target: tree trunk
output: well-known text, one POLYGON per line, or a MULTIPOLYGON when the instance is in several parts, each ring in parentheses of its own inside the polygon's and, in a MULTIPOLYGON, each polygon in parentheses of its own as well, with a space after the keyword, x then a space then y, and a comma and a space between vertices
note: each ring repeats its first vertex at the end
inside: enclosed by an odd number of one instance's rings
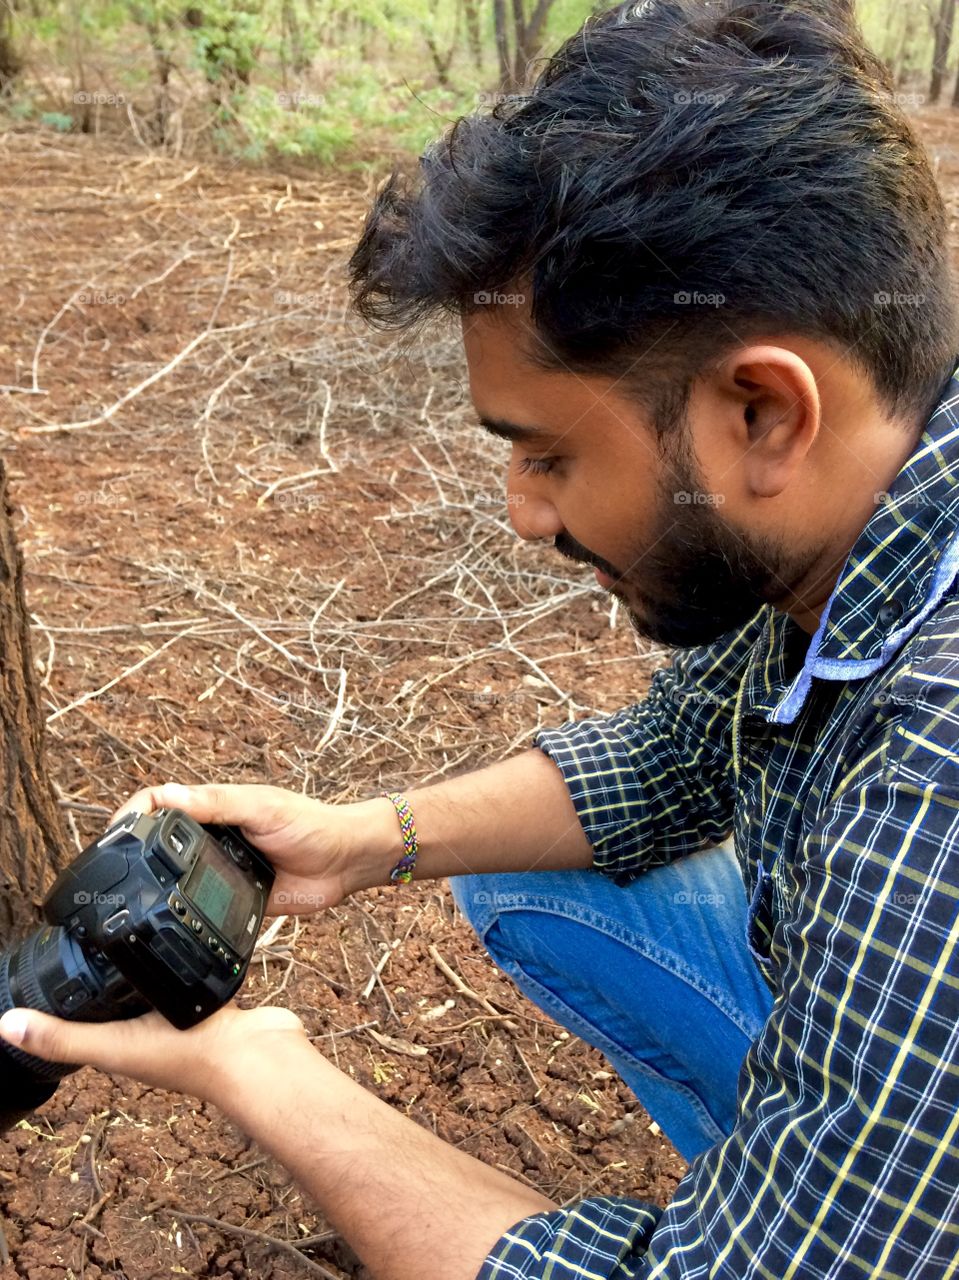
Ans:
POLYGON ((498 60, 500 84, 504 91, 508 91, 512 86, 512 70, 510 62, 505 0, 493 0, 495 28, 495 37, 498 60))
POLYGON ((447 89, 452 88, 449 73, 459 37, 460 8, 456 9, 454 16, 454 25, 449 47, 444 55, 433 33, 439 27, 438 0, 433 0, 430 28, 423 28, 424 39, 431 56, 439 85, 447 89))
POLYGON ((499 54, 501 86, 506 92, 521 89, 527 84, 530 63, 539 52, 539 45, 543 29, 554 0, 538 0, 531 15, 527 17, 525 0, 511 0, 512 22, 507 24, 505 0, 494 0, 497 50, 499 54), (509 25, 512 29, 512 58, 510 54, 509 25))
POLYGON ((944 76, 947 68, 953 31, 957 0, 941 0, 939 14, 934 27, 933 60, 930 82, 929 99, 932 103, 938 102, 941 96, 944 76))
POLYGON ((522 74, 524 83, 529 65, 540 51, 539 46, 546 21, 555 0, 539 0, 529 20, 524 27, 522 37, 522 74))
POLYGON ((0 5, 0 94, 9 91, 22 68, 21 60, 15 48, 13 24, 14 10, 12 4, 0 5))
POLYGON ((902 18, 901 35, 893 61, 892 73, 895 87, 898 89, 902 87, 905 81, 908 69, 908 57, 912 38, 915 27, 916 11, 908 5, 902 12, 902 18))
POLYGON ((295 75, 301 76, 309 69, 310 60, 306 53, 302 30, 295 5, 292 0, 283 0, 281 11, 282 23, 281 46, 281 56, 285 62, 285 52, 288 44, 290 52, 290 65, 295 75))
POLYGON ((35 925, 50 877, 63 866, 68 845, 59 806, 43 767, 44 722, 32 658, 32 648, 23 588, 22 561, 15 537, 5 469, 0 460, 0 733, 0 918, 0 947, 35 925))
POLYGON ((478 6, 478 0, 462 0, 463 5, 468 47, 477 70, 482 70, 483 62, 483 55, 478 6))
POLYGON ((522 86, 526 78, 525 39, 526 23, 523 0, 512 0, 513 20, 513 65, 510 80, 510 88, 518 88, 522 86))

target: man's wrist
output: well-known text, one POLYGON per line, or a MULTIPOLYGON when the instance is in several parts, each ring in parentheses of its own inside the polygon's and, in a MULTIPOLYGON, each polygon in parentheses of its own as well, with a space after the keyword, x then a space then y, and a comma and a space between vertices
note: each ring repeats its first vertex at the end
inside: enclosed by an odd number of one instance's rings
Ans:
POLYGON ((378 797, 344 806, 344 817, 348 825, 348 834, 344 842, 343 874, 350 893, 367 888, 389 884, 391 870, 404 854, 403 838, 396 812, 390 800, 385 797, 378 797))
POLYGON ((297 1090, 318 1073, 328 1073, 334 1077, 342 1074, 303 1036, 287 1041, 278 1037, 267 1048, 260 1045, 245 1050, 229 1059, 211 1064, 210 1083, 205 1099, 252 1137, 259 1137, 268 1129, 272 1118, 289 1103, 284 1092, 284 1083, 297 1090), (263 1080, 271 1080, 270 1089, 263 1088, 263 1080))

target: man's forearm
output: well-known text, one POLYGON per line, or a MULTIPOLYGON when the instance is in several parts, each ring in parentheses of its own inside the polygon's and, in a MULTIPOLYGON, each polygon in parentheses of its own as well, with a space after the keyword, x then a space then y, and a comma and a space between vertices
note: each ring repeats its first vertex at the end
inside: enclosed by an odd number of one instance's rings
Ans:
POLYGON ((351 1080, 304 1042, 233 1080, 217 1104, 265 1150, 274 1155, 379 1280, 473 1280, 487 1254, 505 1230, 529 1214, 557 1208, 542 1195, 446 1143, 351 1080))
MULTIPOLYGON (((497 872, 589 868, 594 855, 575 811, 562 773, 544 752, 535 748, 486 768, 406 793, 415 816, 419 847, 415 878, 435 878, 471 872, 497 872)), ((377 799, 354 805, 357 834, 363 845, 356 858, 356 889, 384 883, 403 850, 395 813, 389 800, 377 799)))

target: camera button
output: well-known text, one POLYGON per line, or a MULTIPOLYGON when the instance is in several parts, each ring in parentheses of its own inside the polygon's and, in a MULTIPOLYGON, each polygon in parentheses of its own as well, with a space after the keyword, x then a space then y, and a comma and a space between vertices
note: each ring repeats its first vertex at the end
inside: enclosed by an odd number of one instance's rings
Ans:
POLYGON ((203 932, 203 922, 194 918, 190 922, 192 928, 195 933, 200 934, 203 932))
POLYGON ((184 916, 187 910, 185 904, 181 901, 175 898, 171 900, 171 908, 178 916, 184 916))
POLYGON ((120 932, 129 925, 130 917, 130 913, 127 909, 123 909, 110 917, 104 922, 103 931, 106 936, 112 936, 120 932))
POLYGON ((87 1002, 90 994, 82 978, 75 978, 60 985, 53 993, 53 1000, 62 1015, 66 1015, 87 1002))

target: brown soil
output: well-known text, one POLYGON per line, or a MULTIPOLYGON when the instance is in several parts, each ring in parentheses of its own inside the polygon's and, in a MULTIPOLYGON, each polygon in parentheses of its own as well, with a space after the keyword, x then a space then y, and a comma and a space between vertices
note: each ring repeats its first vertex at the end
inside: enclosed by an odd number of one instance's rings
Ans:
MULTIPOLYGON (((148 779, 270 781, 341 802, 474 767, 527 745, 537 725, 623 705, 641 694, 662 653, 642 652, 596 588, 546 550, 515 543, 500 498, 502 457, 472 427, 456 336, 432 334, 401 357, 345 315, 342 268, 370 193, 355 179, 277 176, 102 149, 87 140, 22 132, 2 139, 6 181, 0 239, 11 282, 0 327, 0 383, 41 392, 4 394, 5 455, 13 476, 53 773, 80 844, 96 835, 114 804, 148 779)), ((253 969, 240 1003, 283 1002, 304 1019, 319 1048, 357 1079, 445 1138, 563 1202, 598 1189, 667 1203, 686 1166, 600 1055, 524 1002, 456 915, 446 885, 420 884, 400 893, 377 889, 298 925, 289 924, 253 969), (430 958, 430 945, 478 992, 522 1024, 514 1036, 462 999, 430 958), (421 1058, 384 1048, 368 1034, 373 1030, 426 1048, 421 1058), (384 947, 395 948, 370 996, 362 994, 384 947)), ((191 1100, 84 1070, 65 1081, 52 1102, 0 1142, 0 1219, 9 1252, 0 1280, 173 1276, 305 1277, 317 1262, 336 1277, 366 1274, 275 1162, 263 1160, 233 1124, 191 1100), (273 1242, 301 1242, 299 1257, 273 1242)), ((944 111, 921 118, 950 193, 959 171, 955 118, 944 111)))

